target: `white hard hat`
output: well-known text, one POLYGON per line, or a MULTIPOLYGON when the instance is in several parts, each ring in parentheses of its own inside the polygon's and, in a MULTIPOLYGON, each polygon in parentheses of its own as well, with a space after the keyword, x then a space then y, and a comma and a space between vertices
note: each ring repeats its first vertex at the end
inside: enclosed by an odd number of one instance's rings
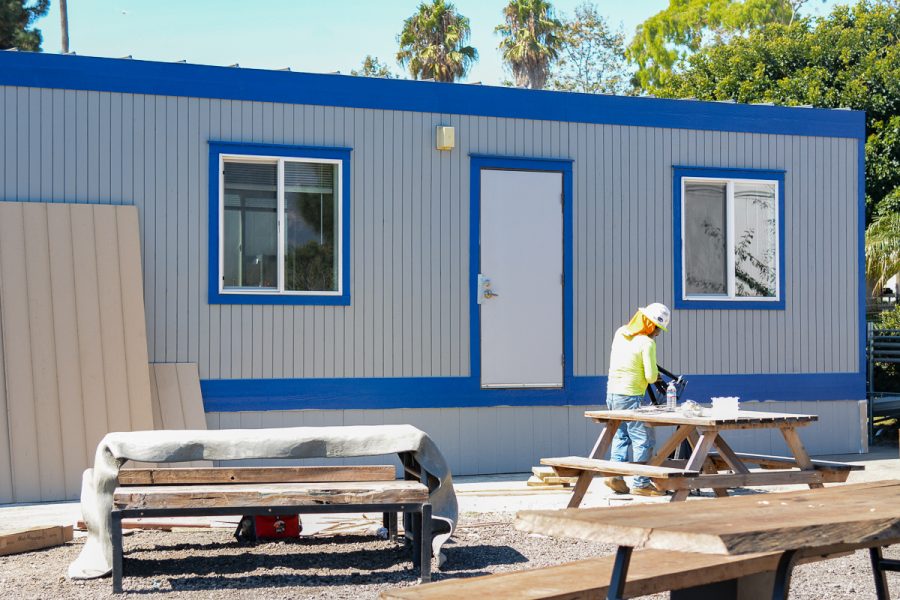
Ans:
POLYGON ((668 307, 661 303, 652 303, 645 307, 639 308, 639 311, 656 325, 664 331, 668 331, 667 327, 668 327, 671 317, 671 313, 668 307))

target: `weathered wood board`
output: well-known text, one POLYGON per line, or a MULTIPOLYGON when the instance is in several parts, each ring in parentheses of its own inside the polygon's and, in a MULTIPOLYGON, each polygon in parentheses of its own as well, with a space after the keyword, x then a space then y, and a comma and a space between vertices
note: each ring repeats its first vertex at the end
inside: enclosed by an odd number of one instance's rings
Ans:
POLYGON ((541 464, 556 467, 558 472, 567 474, 573 471, 591 471, 603 474, 627 475, 644 476, 658 478, 679 478, 692 477, 699 474, 699 470, 683 469, 634 463, 619 462, 608 460, 571 456, 569 457, 547 458, 541 459, 541 464))
POLYGON ((0 556, 26 552, 61 545, 73 539, 73 525, 62 526, 47 526, 0 533, 0 556))
POLYGON ((0 502, 44 501, 78 498, 82 471, 92 463, 97 444, 105 433, 118 430, 144 430, 153 428, 137 209, 132 206, 54 204, 31 202, 0 202, 0 346, 0 361, 0 405, 9 422, 0 422, 0 484, 9 479, 9 485, 0 485, 0 502))
POLYGON ((163 485, 229 484, 252 483, 302 483, 377 481, 394 481, 397 476, 393 465, 379 465, 349 466, 342 466, 259 467, 175 468, 149 469, 123 469, 119 471, 118 481, 120 486, 163 485))
POLYGON ((661 409, 642 409, 640 410, 623 410, 611 411, 607 410, 593 411, 586 411, 585 416, 598 422, 613 421, 641 421, 651 425, 691 425, 699 427, 713 427, 717 429, 765 428, 778 424, 789 425, 793 427, 808 425, 818 420, 817 416, 809 415, 782 413, 773 413, 757 411, 739 411, 736 416, 718 416, 714 415, 700 416, 686 416, 678 412, 668 411, 661 409))
POLYGON ((556 511, 519 511, 514 525, 519 530, 554 536, 602 541, 641 548, 720 554, 737 554, 783 551, 804 548, 820 548, 842 544, 859 544, 883 540, 889 544, 900 539, 900 481, 880 481, 774 494, 721 498, 704 502, 703 511, 684 510, 684 506, 674 503, 595 509, 568 509, 556 511))
MULTIPOLYGON (((514 598, 524 600, 571 600, 577 598, 606 598, 615 556, 611 555, 552 566, 464 579, 453 579, 424 585, 386 590, 379 596, 384 600, 456 600, 460 598, 514 598)), ((691 553, 645 550, 632 554, 624 595, 628 598, 717 582, 776 569, 780 554, 774 553, 728 557, 691 553)))
POLYGON ((256 506, 269 507, 332 504, 415 503, 428 501, 428 488, 422 484, 414 481, 397 480, 380 482, 279 483, 273 484, 241 484, 119 487, 114 493, 114 503, 117 508, 222 508, 256 506))

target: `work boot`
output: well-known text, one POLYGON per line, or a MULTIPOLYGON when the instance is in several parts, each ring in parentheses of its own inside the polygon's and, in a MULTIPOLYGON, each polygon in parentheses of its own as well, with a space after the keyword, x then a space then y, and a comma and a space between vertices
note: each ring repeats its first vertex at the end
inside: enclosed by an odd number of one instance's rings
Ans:
POLYGON ((653 484, 643 487, 632 487, 631 494, 635 496, 645 496, 652 497, 665 496, 666 492, 657 488, 653 484))
POLYGON ((629 494, 629 489, 623 477, 619 476, 620 477, 608 477, 604 479, 604 484, 618 494, 629 494))

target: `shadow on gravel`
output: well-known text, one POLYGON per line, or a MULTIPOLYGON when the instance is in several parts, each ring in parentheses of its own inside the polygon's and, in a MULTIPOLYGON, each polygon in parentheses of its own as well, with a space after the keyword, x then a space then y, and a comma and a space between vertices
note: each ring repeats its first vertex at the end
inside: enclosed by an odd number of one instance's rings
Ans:
POLYGON ((460 575, 470 576, 479 575, 485 573, 470 573, 471 570, 484 569, 490 566, 515 564, 528 562, 527 558, 515 549, 509 546, 479 545, 470 546, 444 547, 443 551, 447 560, 441 569, 442 573, 453 573, 460 572, 460 575))

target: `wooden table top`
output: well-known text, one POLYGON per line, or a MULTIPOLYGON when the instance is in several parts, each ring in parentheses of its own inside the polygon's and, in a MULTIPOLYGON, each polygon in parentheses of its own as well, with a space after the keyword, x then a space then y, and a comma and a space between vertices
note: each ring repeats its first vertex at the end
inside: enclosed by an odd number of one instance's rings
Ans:
POLYGON ((521 511, 516 515, 515 526, 518 530, 552 536, 598 541, 631 547, 728 555, 842 546, 859 548, 883 540, 888 543, 900 543, 900 481, 889 480, 792 492, 747 495, 683 503, 658 503, 609 508, 521 511))
POLYGON ((817 415, 810 415, 739 410, 737 415, 728 417, 709 414, 707 409, 707 416, 687 416, 678 411, 667 411, 663 409, 654 407, 644 407, 634 410, 608 410, 586 411, 584 416, 599 422, 614 420, 627 421, 640 421, 653 424, 668 425, 691 425, 705 427, 726 427, 730 425, 742 427, 750 426, 769 427, 785 425, 798 426, 806 425, 818 420, 817 415))

